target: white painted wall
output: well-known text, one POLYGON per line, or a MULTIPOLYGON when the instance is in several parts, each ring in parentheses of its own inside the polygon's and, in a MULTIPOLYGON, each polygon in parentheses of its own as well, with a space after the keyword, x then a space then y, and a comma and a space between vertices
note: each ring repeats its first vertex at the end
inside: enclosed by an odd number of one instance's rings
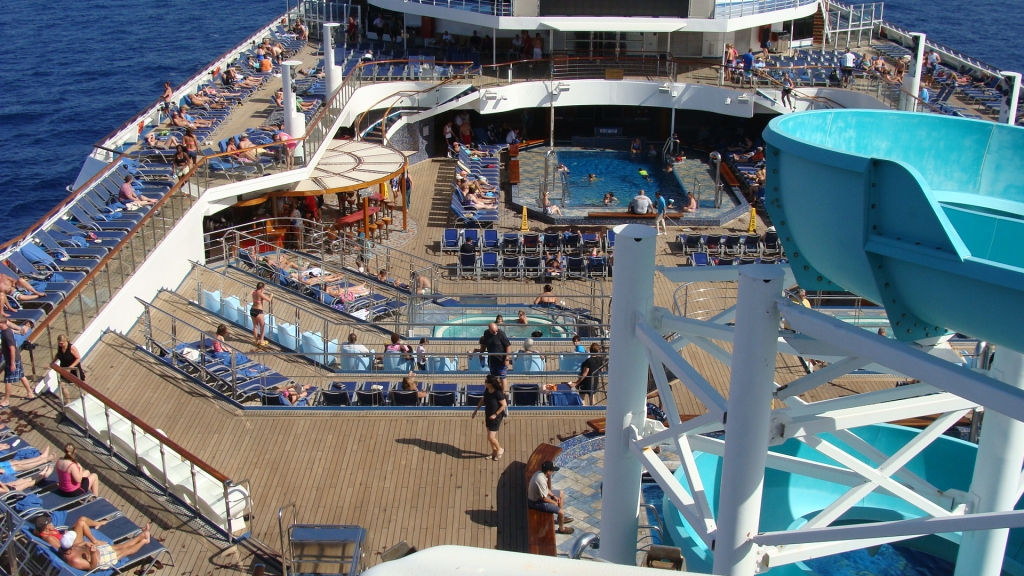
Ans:
MULTIPOLYGON (((569 88, 561 90, 554 100, 555 107, 602 105, 621 105, 627 102, 631 105, 705 111, 740 117, 751 117, 753 113, 753 99, 741 100, 741 96, 751 92, 733 88, 681 83, 670 85, 670 91, 664 92, 660 91, 661 82, 639 81, 610 82, 602 80, 563 80, 558 83, 569 88)), ((524 108, 548 107, 550 103, 549 82, 530 82, 489 89, 497 93, 500 98, 495 100, 480 99, 478 111, 483 114, 502 112, 524 108)))

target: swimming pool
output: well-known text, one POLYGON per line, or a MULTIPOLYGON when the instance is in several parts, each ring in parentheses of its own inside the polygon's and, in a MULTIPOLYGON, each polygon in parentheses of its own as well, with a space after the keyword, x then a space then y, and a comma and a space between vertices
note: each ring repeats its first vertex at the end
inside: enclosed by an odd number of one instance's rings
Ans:
MULTIPOLYGON (((586 150, 556 150, 558 162, 569 168, 569 193, 565 206, 603 206, 604 195, 610 191, 619 199, 619 203, 612 206, 620 211, 642 188, 651 199, 657 191, 661 191, 667 200, 674 200, 676 205, 681 205, 684 195, 684 188, 675 174, 665 172, 658 158, 651 158, 645 153, 633 154, 629 152, 586 150), (638 172, 642 168, 648 172, 650 180, 643 179, 638 172), (588 174, 594 174, 597 180, 590 182, 588 174)), ((551 193, 552 202, 560 200, 560 191, 551 193)))
MULTIPOLYGON (((434 326, 433 337, 458 338, 468 338, 479 339, 487 325, 494 320, 494 315, 467 315, 461 317, 451 318, 445 326, 434 326)), ((500 327, 510 339, 524 339, 530 337, 534 332, 539 330, 544 338, 569 338, 570 332, 563 326, 556 324, 548 317, 536 315, 527 315, 528 324, 524 325, 516 324, 504 324, 500 327)))

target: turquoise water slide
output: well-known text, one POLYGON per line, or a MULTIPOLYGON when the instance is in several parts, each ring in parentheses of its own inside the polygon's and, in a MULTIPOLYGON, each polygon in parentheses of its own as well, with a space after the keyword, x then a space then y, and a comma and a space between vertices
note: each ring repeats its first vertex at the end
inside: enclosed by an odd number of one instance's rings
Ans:
MULTIPOLYGON (((847 491, 849 487, 804 476, 768 469, 766 473, 761 510, 760 531, 765 532, 798 528, 847 491)), ((972 478, 977 446, 946 436, 939 438, 908 463, 906 469, 923 478, 940 490, 968 490, 972 478)), ((922 511, 902 500, 877 490, 860 501, 832 525, 915 518, 924 515, 922 511)), ((688 571, 710 572, 713 554, 695 535, 667 497, 663 501, 666 530, 674 545, 681 547, 686 558, 688 571)), ((918 434, 918 430, 895 425, 883 424, 851 429, 853 433, 887 455, 893 455, 918 434)), ((722 469, 722 458, 706 453, 698 453, 695 461, 716 517, 722 469)), ((902 545, 955 563, 958 545, 944 536, 931 536, 905 541, 902 545)), ((772 447, 770 451, 837 466, 834 461, 799 441, 791 439, 781 445, 772 447)), ((1010 533, 1007 549, 1007 564, 1011 564, 1017 574, 1024 565, 1024 530, 1014 529, 1010 533)), ((768 572, 773 576, 808 576, 816 573, 803 563, 774 567, 768 572)), ((831 434, 822 434, 821 438, 866 462, 864 458, 831 434)), ((681 468, 674 475, 686 486, 685 477, 681 468)), ((1016 508, 1021 509, 1023 504, 1019 501, 1016 508)))
POLYGON ((867 110, 827 110, 780 116, 771 121, 766 130, 768 179, 765 204, 785 247, 799 284, 809 290, 847 290, 884 305, 896 336, 906 341, 939 336, 952 329, 1024 353, 1024 142, 1024 128, 939 115, 867 110))

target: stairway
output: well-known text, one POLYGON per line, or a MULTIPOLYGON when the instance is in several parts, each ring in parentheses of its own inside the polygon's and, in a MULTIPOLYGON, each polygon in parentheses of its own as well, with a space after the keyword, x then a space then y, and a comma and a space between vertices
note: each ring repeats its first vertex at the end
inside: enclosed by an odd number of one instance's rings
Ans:
POLYGON ((439 163, 437 174, 433 186, 432 202, 428 218, 427 227, 444 228, 448 226, 451 213, 452 185, 456 171, 456 161, 452 159, 434 159, 433 161, 439 163))

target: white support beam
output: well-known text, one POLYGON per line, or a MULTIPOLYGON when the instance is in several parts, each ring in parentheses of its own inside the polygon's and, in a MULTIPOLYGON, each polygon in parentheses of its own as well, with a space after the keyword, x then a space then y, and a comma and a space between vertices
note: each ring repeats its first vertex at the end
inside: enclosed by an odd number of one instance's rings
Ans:
POLYGON ((676 427, 682 424, 672 391, 667 378, 663 364, 657 360, 649 349, 645 348, 644 351, 651 369, 651 373, 655 382, 663 408, 666 414, 670 427, 676 427))
POLYGON ((721 416, 709 412, 683 423, 679 424, 654 433, 646 435, 638 440, 638 445, 642 448, 649 447, 671 441, 681 437, 695 433, 704 433, 708 431, 705 427, 713 427, 716 423, 721 430, 721 416))
POLYGON ((909 398, 922 397, 938 393, 939 390, 925 383, 917 383, 910 385, 897 387, 825 400, 792 407, 787 409, 788 414, 794 418, 799 416, 820 414, 826 411, 839 410, 853 408, 886 402, 891 402, 909 398))
MULTIPOLYGON (((875 470, 883 476, 889 477, 902 468, 913 458, 940 436, 967 411, 966 410, 943 414, 894 454, 879 465, 875 470)), ((801 529, 811 529, 828 526, 878 487, 879 483, 869 481, 859 486, 853 487, 808 521, 801 529)), ((938 494, 932 492, 919 495, 934 502, 938 494)), ((948 498, 944 504, 947 508, 951 503, 948 498)))
POLYGON ((846 356, 858 356, 899 371, 913 378, 926 382, 1017 420, 1024 421, 1024 390, 1007 386, 992 378, 978 374, 930 355, 909 345, 900 343, 819 313, 780 298, 779 306, 786 321, 800 332, 848 351, 846 356))
MULTIPOLYGON (((733 282, 738 280, 741 267, 719 266, 694 267, 664 266, 659 266, 655 269, 673 283, 698 282, 733 282)), ((796 283, 791 267, 787 264, 753 264, 744 266, 745 269, 751 266, 762 267, 774 267, 774 269, 781 269, 784 273, 783 284, 788 287, 796 283)))
POLYGON ((636 337, 653 356, 657 360, 675 374, 710 412, 717 413, 720 417, 726 410, 727 402, 717 390, 698 372, 694 368, 684 361, 677 351, 673 350, 663 338, 652 328, 642 321, 638 321, 636 327, 636 337))
POLYGON ((828 541, 819 543, 793 544, 775 547, 765 546, 762 550, 764 554, 761 559, 761 565, 766 570, 770 567, 781 566, 823 557, 908 539, 914 536, 889 536, 884 537, 849 540, 828 541))
POLYGON ((703 350, 717 360, 729 366, 732 364, 732 354, 708 338, 697 336, 692 336, 692 343, 699 348, 703 350))
MULTIPOLYGON (((888 456, 852 432, 845 430, 840 430, 832 433, 835 437, 854 450, 860 453, 876 464, 880 464, 887 460, 888 456)), ((952 508, 952 498, 941 495, 942 491, 916 474, 903 467, 892 475, 921 494, 935 494, 934 502, 944 502, 944 498, 949 500, 948 508, 952 508)))
POLYGON ((635 442, 630 442, 630 450, 643 466, 664 490, 666 494, 690 525, 697 533, 706 546, 711 547, 713 538, 711 533, 706 530, 707 526, 691 495, 684 490, 672 473, 652 450, 640 448, 635 442))
POLYGON ((1024 527, 1024 511, 1007 511, 956 516, 936 517, 925 517, 906 520, 867 523, 821 528, 803 531, 785 531, 760 534, 751 538, 755 543, 766 546, 786 546, 810 543, 833 542, 843 540, 859 540, 879 538, 907 538, 931 534, 939 534, 969 531, 1024 527))
POLYGON ((947 412, 972 409, 976 404, 951 394, 944 393, 903 400, 871 404, 839 410, 832 410, 792 418, 791 422, 783 422, 785 428, 778 431, 775 441, 801 437, 840 430, 947 412))
POLYGON ((870 363, 870 361, 853 357, 841 360, 819 369, 812 373, 797 379, 779 388, 774 395, 780 400, 801 394, 827 383, 834 379, 845 375, 870 363))
POLYGON ((808 436, 800 439, 805 443, 842 465, 859 474, 866 480, 885 488, 890 493, 906 501, 931 516, 950 516, 950 512, 930 500, 886 476, 880 472, 839 448, 816 436, 808 436))
MULTIPOLYGON (((818 479, 846 486, 855 486, 864 481, 863 476, 848 469, 792 456, 769 452, 766 461, 766 467, 773 469, 818 479)), ((724 455, 725 449, 725 442, 721 440, 698 435, 688 437, 690 444, 694 450, 720 456, 724 455)))
POLYGON ((666 308, 656 308, 654 322, 660 321, 661 331, 671 331, 688 336, 700 336, 716 340, 732 342, 735 330, 734 326, 727 326, 699 320, 684 318, 671 314, 666 308))
POLYGON ((696 506, 700 514, 704 519, 705 529, 708 535, 712 537, 717 530, 717 526, 712 509, 695 461, 691 447, 686 436, 678 436, 676 442, 681 460, 680 464, 690 486, 690 491, 693 496, 696 506))

